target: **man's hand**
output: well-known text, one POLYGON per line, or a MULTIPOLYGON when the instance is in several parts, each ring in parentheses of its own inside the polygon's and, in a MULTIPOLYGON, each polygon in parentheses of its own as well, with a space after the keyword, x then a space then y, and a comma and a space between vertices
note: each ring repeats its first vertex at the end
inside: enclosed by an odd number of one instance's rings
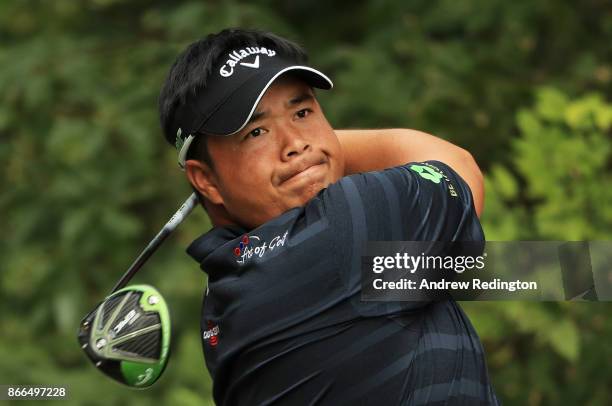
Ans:
POLYGON ((465 180, 472 192, 476 212, 480 217, 484 204, 484 186, 482 173, 471 154, 466 150, 434 136, 419 131, 407 129, 385 129, 383 130, 335 130, 345 154, 345 176, 354 173, 378 170, 402 165, 409 162, 432 160, 443 162, 451 167, 465 180))

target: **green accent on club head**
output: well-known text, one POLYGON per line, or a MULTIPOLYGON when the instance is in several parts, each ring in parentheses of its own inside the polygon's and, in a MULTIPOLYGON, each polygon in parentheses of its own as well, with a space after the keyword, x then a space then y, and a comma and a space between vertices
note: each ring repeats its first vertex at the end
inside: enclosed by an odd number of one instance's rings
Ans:
POLYGON ((154 364, 142 364, 144 363, 125 361, 121 362, 121 372, 125 380, 126 385, 138 388, 145 388, 151 386, 159 377, 163 371, 166 363, 162 358, 158 363, 154 364))
POLYGON ((89 343, 91 349, 100 359, 114 360, 119 363, 121 377, 114 377, 119 381, 129 386, 137 388, 145 388, 153 384, 159 377, 165 368, 169 357, 171 326, 168 308, 164 299, 156 289, 149 285, 133 285, 121 289, 106 298, 104 304, 116 296, 125 295, 111 313, 106 321, 102 324, 103 311, 97 311, 93 321, 89 343), (123 325, 126 326, 131 316, 135 320, 143 314, 154 312, 159 315, 159 322, 118 336, 111 330, 111 326, 120 324, 115 322, 123 307, 134 294, 138 295, 142 293, 137 305, 143 312, 134 312, 132 316, 128 313, 124 317, 123 325), (132 339, 156 331, 160 331, 161 335, 159 353, 159 358, 150 358, 115 347, 121 345, 129 345, 132 339), (96 346, 102 340, 104 344, 96 346))
POLYGON ((140 301, 141 308, 146 311, 157 311, 160 316, 162 328, 162 346, 160 356, 160 360, 166 360, 169 354, 171 333, 171 325, 168 307, 164 299, 156 289, 148 285, 135 285, 139 288, 142 288, 143 294, 140 301))

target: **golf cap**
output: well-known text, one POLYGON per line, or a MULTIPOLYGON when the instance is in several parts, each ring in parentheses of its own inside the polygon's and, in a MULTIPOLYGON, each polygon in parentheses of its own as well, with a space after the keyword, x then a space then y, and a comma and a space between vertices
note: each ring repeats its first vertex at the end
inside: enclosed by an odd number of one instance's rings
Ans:
POLYGON ((175 145, 179 153, 178 158, 179 166, 184 169, 187 152, 195 137, 200 133, 218 136, 229 136, 241 131, 248 123, 265 92, 274 81, 283 74, 291 71, 311 86, 322 89, 331 89, 334 85, 327 76, 315 69, 298 64, 296 60, 280 54, 275 50, 261 46, 244 46, 245 47, 230 50, 222 54, 213 68, 205 86, 189 96, 175 111, 173 119, 173 129, 176 135, 175 145))

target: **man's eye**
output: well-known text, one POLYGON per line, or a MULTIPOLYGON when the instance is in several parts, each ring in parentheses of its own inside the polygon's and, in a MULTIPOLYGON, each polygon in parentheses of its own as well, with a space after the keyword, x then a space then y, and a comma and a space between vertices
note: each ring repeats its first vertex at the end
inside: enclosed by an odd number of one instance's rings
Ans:
POLYGON ((262 134, 263 134, 263 130, 260 128, 255 128, 247 134, 247 137, 256 137, 262 134))
POLYGON ((299 118, 304 118, 309 114, 311 113, 311 109, 305 108, 307 109, 304 109, 300 110, 296 113, 299 118))

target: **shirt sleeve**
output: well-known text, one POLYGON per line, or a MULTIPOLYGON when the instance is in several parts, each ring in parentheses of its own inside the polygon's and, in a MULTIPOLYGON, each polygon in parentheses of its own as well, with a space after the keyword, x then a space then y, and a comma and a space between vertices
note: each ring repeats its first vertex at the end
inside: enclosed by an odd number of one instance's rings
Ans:
MULTIPOLYGON (((469 186, 451 167, 439 161, 428 161, 407 164, 382 171, 363 173, 346 177, 330 188, 326 206, 328 210, 327 214, 332 223, 332 228, 338 236, 335 251, 344 258, 344 263, 340 270, 350 295, 355 296, 355 305, 367 313, 372 312, 377 314, 400 310, 388 304, 378 306, 360 302, 362 263, 367 242, 398 241, 451 242, 484 241, 484 235, 474 207, 472 195, 469 186)), ((403 310, 421 307, 425 302, 405 302, 399 307, 403 310)), ((433 254, 443 254, 440 244, 435 244, 433 254)), ((462 254, 454 250, 453 255, 462 254)))
POLYGON ((477 241, 485 239, 475 211, 472 195, 469 186, 454 170, 444 163, 436 161, 426 162, 412 163, 378 172, 371 172, 345 178, 344 192, 354 195, 348 201, 362 207, 354 207, 353 211, 356 216, 361 209, 366 225, 366 239, 372 241, 477 241))

